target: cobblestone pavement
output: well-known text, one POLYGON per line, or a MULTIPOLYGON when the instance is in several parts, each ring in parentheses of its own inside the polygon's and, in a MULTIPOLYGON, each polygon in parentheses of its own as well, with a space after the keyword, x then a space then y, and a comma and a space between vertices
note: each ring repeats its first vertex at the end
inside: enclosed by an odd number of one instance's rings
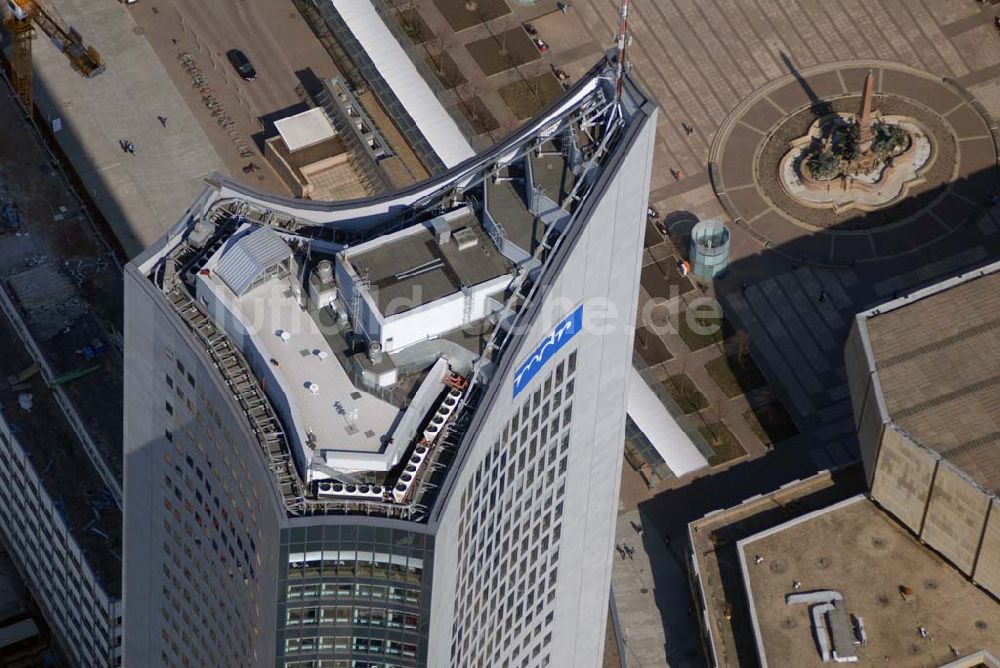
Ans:
MULTIPOLYGON (((782 54, 799 70, 823 63, 851 60, 882 60, 903 63, 941 77, 952 77, 979 97, 993 114, 1000 110, 1000 82, 993 80, 1000 71, 1000 40, 992 26, 993 15, 981 12, 974 0, 845 0, 836 6, 817 0, 676 0, 642 0, 631 3, 630 17, 634 38, 631 54, 637 76, 659 101, 665 118, 661 118, 653 200, 658 201, 685 188, 670 177, 669 168, 679 169, 687 179, 707 182, 706 166, 713 137, 731 110, 763 84, 790 73, 782 54), (684 132, 681 122, 694 128, 691 134, 684 132)), ((607 48, 615 28, 618 0, 576 0, 571 4, 589 41, 607 48)), ((581 60, 593 62, 593 53, 580 55, 581 60)), ((557 59, 562 44, 554 44, 557 59)))
POLYGON ((785 257, 842 267, 900 257, 931 246, 980 219, 996 180, 997 146, 983 108, 960 87, 923 72, 892 63, 855 61, 828 65, 782 77, 755 91, 729 116, 713 143, 711 159, 716 166, 712 184, 731 219, 740 219, 740 227, 762 244, 766 243, 785 257), (779 203, 788 200, 778 184, 776 158, 786 153, 788 132, 797 133, 815 118, 816 101, 809 99, 833 100, 839 109, 856 110, 860 83, 870 68, 876 75, 876 107, 905 104, 922 116, 935 145, 932 163, 910 190, 908 199, 888 216, 881 212, 854 211, 836 215, 837 222, 819 224, 819 212, 779 203))

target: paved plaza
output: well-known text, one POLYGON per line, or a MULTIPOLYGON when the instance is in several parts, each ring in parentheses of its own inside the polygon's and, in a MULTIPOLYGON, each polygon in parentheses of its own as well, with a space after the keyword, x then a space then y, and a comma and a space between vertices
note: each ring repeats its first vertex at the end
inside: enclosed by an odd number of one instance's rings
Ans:
MULTIPOLYGON (((992 25, 993 15, 979 9, 973 0, 844 0, 835 7, 819 0, 678 1, 642 0, 631 3, 630 20, 634 37, 631 56, 638 77, 656 97, 664 113, 658 137, 659 151, 654 172, 654 202, 699 183, 706 185, 708 156, 716 134, 732 111, 759 88, 790 73, 788 62, 801 72, 822 64, 850 61, 883 61, 904 64, 939 77, 950 77, 969 90, 995 115, 1000 109, 1000 42, 992 25), (681 182, 674 183, 668 169, 676 168, 685 175, 681 182), (694 131, 686 134, 680 123, 690 125, 694 131)), ((584 42, 607 47, 616 25, 618 0, 575 0, 571 11, 578 13, 580 33, 567 55, 584 42)), ((580 54, 578 68, 593 60, 592 54, 580 54)))
MULTIPOLYGON (((680 337, 669 333, 662 338, 671 358, 654 370, 661 376, 685 371, 746 448, 748 456, 704 478, 672 480, 651 491, 629 466, 624 473, 622 511, 659 535, 680 536, 689 520, 819 470, 841 466, 857 458, 857 446, 843 363, 843 344, 855 312, 1000 254, 1000 215, 987 204, 996 190, 995 118, 1000 118, 1000 41, 989 14, 971 0, 846 0, 835 7, 819 0, 634 0, 630 11, 634 72, 657 99, 662 109, 650 200, 664 218, 721 216, 733 229, 730 273, 702 290, 674 299, 681 304, 702 293, 717 298, 732 329, 747 330, 755 359, 769 381, 768 387, 734 398, 722 397, 703 369, 712 349, 692 351, 680 337), (955 137, 953 176, 910 201, 913 215, 855 220, 823 230, 814 220, 790 220, 760 193, 755 169, 758 149, 783 118, 808 109, 819 99, 857 100, 867 68, 877 70, 877 100, 894 94, 916 104, 955 137), (773 396, 781 398, 802 433, 767 451, 738 417, 745 409, 773 396)), ((616 559, 614 583, 622 625, 629 628, 629 666, 702 665, 704 659, 689 652, 698 633, 695 620, 670 613, 688 607, 683 570, 663 563, 663 549, 656 549, 641 561, 616 559), (658 617, 666 627, 663 635, 646 628, 658 617)), ((562 22, 568 29, 548 36, 553 62, 575 77, 587 69, 615 31, 618 0, 576 0, 562 22)), ((644 263, 686 251, 682 234, 653 240, 644 263)), ((658 299, 645 279, 640 300, 658 299)))
POLYGON ((932 245, 968 224, 975 224, 983 215, 996 180, 997 146, 991 131, 991 120, 965 90, 952 83, 899 64, 855 61, 786 75, 755 91, 729 116, 714 141, 710 157, 713 171, 713 187, 729 218, 760 242, 789 258, 840 268, 902 256, 932 245), (816 116, 831 110, 856 112, 860 98, 860 84, 870 68, 875 76, 875 105, 889 113, 903 108, 918 116, 935 138, 934 158, 919 183, 908 191, 908 200, 890 209, 868 213, 852 209, 839 214, 794 204, 777 183, 777 158, 787 152, 789 136, 800 135, 816 116))
POLYGON ((177 221, 204 186, 203 178, 225 166, 125 6, 115 2, 95 4, 86 0, 58 0, 48 3, 67 25, 74 26, 101 55, 108 68, 104 74, 86 80, 70 68, 65 56, 43 35, 34 40, 33 50, 35 102, 90 196, 95 202, 129 257, 142 251, 177 221), (123 138, 135 142, 135 155, 125 154, 119 143, 123 138), (169 119, 165 128, 157 119, 158 115, 169 119))

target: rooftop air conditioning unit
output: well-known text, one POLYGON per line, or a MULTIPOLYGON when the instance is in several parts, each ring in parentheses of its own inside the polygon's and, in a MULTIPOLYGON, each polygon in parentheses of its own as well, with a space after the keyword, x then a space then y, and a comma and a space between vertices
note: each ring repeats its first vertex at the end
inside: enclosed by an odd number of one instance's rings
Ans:
POLYGON ((467 227, 463 227, 453 232, 452 236, 457 246, 459 251, 463 251, 478 245, 478 237, 473 230, 467 227))

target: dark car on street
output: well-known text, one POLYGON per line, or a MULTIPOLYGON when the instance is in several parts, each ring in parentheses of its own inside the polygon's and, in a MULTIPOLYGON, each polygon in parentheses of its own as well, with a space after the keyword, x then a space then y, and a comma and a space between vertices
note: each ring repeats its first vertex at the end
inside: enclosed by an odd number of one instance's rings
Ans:
POLYGON ((227 52, 227 58, 240 77, 247 81, 253 81, 256 77, 256 72, 249 59, 240 49, 232 49, 227 52))

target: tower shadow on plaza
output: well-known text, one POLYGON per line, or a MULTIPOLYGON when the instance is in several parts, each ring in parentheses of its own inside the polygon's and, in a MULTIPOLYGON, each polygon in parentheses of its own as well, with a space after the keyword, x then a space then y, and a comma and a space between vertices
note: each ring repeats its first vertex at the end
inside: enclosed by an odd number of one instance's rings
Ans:
MULTIPOLYGON (((831 227, 803 232, 787 242, 759 245, 755 251, 733 261, 726 272, 705 285, 701 291, 717 298, 730 343, 738 330, 749 331, 749 349, 754 363, 761 369, 776 400, 789 408, 799 434, 776 443, 763 455, 753 459, 737 458, 730 467, 698 472, 688 484, 661 492, 638 505, 646 529, 641 538, 649 553, 655 541, 663 541, 680 569, 688 569, 687 524, 713 511, 732 507, 755 495, 771 493, 787 482, 804 479, 820 470, 810 454, 827 423, 822 415, 845 398, 816 401, 811 412, 803 413, 790 410, 796 401, 761 351, 760 342, 774 322, 747 325, 731 305, 766 281, 787 288, 787 277, 818 271, 827 276, 853 275, 855 284, 843 290, 850 302, 837 304, 823 282, 814 290, 800 285, 811 309, 835 309, 841 326, 828 328, 835 345, 829 350, 820 350, 814 340, 788 336, 799 350, 806 346, 823 357, 829 370, 815 375, 824 389, 842 384, 843 348, 854 314, 959 273, 977 268, 1000 255, 1000 235, 988 212, 997 195, 1000 173, 995 163, 907 198, 888 211, 861 212, 831 227), (846 232, 855 237, 880 234, 883 229, 897 232, 878 245, 876 257, 839 261, 815 256, 818 236, 836 237, 846 232)), ((653 595, 666 627, 664 658, 669 665, 695 665, 704 657, 692 655, 691 644, 670 640, 698 634, 699 602, 690 597, 678 601, 678 583, 653 567, 653 595), (668 619, 684 625, 684 629, 671 628, 668 619), (687 616, 676 612, 692 605, 687 616)), ((732 622, 740 665, 759 665, 740 580, 732 579, 722 583, 727 598, 733 605, 732 622)), ((661 211, 673 245, 685 254, 690 245, 691 211, 661 211)), ((859 456, 855 434, 849 432, 838 437, 853 460, 859 456)), ((745 376, 728 361, 741 394, 760 388, 742 384, 745 376)), ((735 543, 719 551, 720 558, 736 559, 735 543)), ((747 236, 754 223, 733 226, 732 234, 747 236)), ((707 408, 700 421, 705 425, 722 418, 707 408)), ((824 113, 823 102, 817 98, 811 108, 818 114, 824 113)), ((836 476, 856 476, 848 463, 836 476)), ((751 407, 755 417, 762 418, 760 405, 751 407)), ((790 333, 787 321, 776 324, 790 333)), ((766 423, 767 419, 758 419, 768 437, 766 423)))

